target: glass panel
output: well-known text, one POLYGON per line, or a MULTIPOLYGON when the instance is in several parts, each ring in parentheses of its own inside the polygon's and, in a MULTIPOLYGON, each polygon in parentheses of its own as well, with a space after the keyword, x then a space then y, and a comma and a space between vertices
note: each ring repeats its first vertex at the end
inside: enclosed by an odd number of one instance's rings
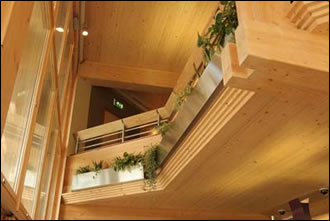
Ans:
POLYGON ((51 114, 51 102, 54 83, 54 68, 51 62, 53 57, 49 57, 48 67, 45 73, 44 82, 41 94, 39 108, 37 116, 35 129, 34 131, 32 144, 31 151, 26 174, 22 198, 23 204, 30 214, 31 214, 35 198, 35 190, 37 186, 37 180, 39 180, 40 174, 42 153, 47 143, 47 131, 48 131, 51 114))
POLYGON ((63 48, 63 39, 64 37, 67 32, 67 30, 65 30, 65 19, 66 21, 67 12, 70 2, 68 1, 62 1, 56 3, 59 4, 59 9, 56 24, 55 41, 56 55, 58 62, 57 66, 58 65, 59 67, 59 60, 62 48, 63 48))
POLYGON ((13 188, 16 189, 16 183, 20 159, 23 151, 24 138, 25 138, 29 122, 30 113, 37 80, 40 72, 41 64, 41 59, 44 53, 45 45, 48 34, 47 17, 45 13, 48 12, 45 2, 35 2, 29 26, 28 32, 24 46, 23 52, 12 96, 3 135, 1 139, 1 170, 4 175, 13 188))
POLYGON ((57 112, 54 112, 54 114, 52 122, 52 128, 51 137, 48 145, 49 145, 48 151, 46 157, 46 164, 43 173, 43 179, 41 180, 40 193, 39 203, 35 218, 39 219, 40 220, 44 220, 46 211, 47 200, 49 195, 50 183, 52 175, 52 164, 53 160, 54 160, 58 137, 58 123, 57 112))

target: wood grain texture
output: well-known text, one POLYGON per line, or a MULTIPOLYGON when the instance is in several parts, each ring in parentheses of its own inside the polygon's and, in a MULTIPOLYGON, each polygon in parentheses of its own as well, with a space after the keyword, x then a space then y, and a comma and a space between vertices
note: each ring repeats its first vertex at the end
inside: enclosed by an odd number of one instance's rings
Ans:
POLYGON ((264 220, 268 218, 268 217, 261 215, 254 214, 250 215, 238 214, 227 214, 219 212, 206 211, 196 210, 184 210, 162 209, 156 209, 126 208, 110 208, 106 206, 81 206, 65 205, 63 208, 61 219, 63 217, 68 220, 78 219, 91 220, 158 220, 264 220))
POLYGON ((314 34, 295 29, 284 29, 283 27, 256 21, 245 22, 245 25, 240 25, 236 32, 237 48, 240 65, 244 67, 269 73, 268 78, 273 80, 280 79, 293 87, 300 88, 305 88, 309 90, 320 91, 326 93, 329 89, 327 80, 329 77, 329 40, 327 36, 314 34))
POLYGON ((329 1, 296 1, 291 5, 287 16, 293 24, 295 24, 297 28, 311 32, 325 34, 329 35, 329 1))
POLYGON ((79 76, 84 79, 89 81, 92 85, 112 88, 116 88, 133 90, 155 92, 167 92, 172 90, 176 83, 179 74, 174 72, 156 70, 143 68, 127 67, 128 66, 111 65, 103 63, 98 63, 89 61, 85 61, 84 63, 80 64, 79 71, 79 76))
POLYGON ((207 24, 210 17, 216 9, 218 2, 162 2, 158 1, 130 2, 95 2, 87 2, 86 7, 86 18, 89 32, 89 36, 84 39, 84 59, 104 63, 134 67, 176 72, 180 73, 196 44, 197 32, 202 32, 207 24))
MULTIPOLYGON (((271 4, 277 3, 255 2, 238 2, 240 12, 241 25, 248 34, 236 37, 237 54, 234 47, 226 48, 222 58, 230 75, 234 76, 228 82, 223 93, 218 97, 188 135, 160 174, 156 191, 146 192, 142 190, 143 184, 138 182, 117 186, 92 189, 78 194, 68 193, 63 194, 64 202, 72 205, 62 205, 61 217, 65 219, 79 218, 83 216, 93 218, 94 207, 100 208, 98 218, 107 217, 117 213, 110 209, 121 207, 127 211, 137 206, 143 211, 167 209, 179 211, 195 210, 217 212, 225 214, 265 214, 269 217, 282 205, 295 198, 303 196, 324 186, 329 186, 329 92, 328 45, 324 36, 297 30, 289 20, 283 17, 288 12, 280 11, 286 7, 283 3, 271 13, 271 4), (242 73, 246 68, 253 69, 253 73, 249 75, 242 73), (314 55, 306 57, 306 48, 314 55), (249 60, 249 55, 259 58, 249 60), (302 42, 293 41, 301 38, 302 42)), ((160 212, 151 215, 155 219, 160 216, 160 212)), ((123 218, 122 210, 116 218, 123 218)), ((125 218, 131 218, 125 214, 125 218)), ((143 218, 149 217, 143 214, 143 218)))

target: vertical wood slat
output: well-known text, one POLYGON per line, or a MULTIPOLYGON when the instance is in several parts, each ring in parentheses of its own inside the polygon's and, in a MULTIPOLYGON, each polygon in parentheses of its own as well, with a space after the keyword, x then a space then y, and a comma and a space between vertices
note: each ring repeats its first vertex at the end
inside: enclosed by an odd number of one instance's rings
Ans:
POLYGON ((69 85, 68 85, 70 81, 69 80, 71 72, 70 71, 72 59, 73 51, 74 47, 73 45, 69 45, 70 49, 69 50, 69 60, 68 65, 64 73, 65 77, 64 83, 63 94, 62 92, 63 96, 60 101, 61 115, 60 113, 61 118, 61 122, 63 122, 64 124, 66 108, 66 103, 67 93, 69 85))
MULTIPOLYGON (((71 23, 72 19, 72 11, 73 3, 74 2, 70 1, 69 6, 67 9, 65 20, 64 29, 64 36, 60 44, 61 49, 60 47, 59 55, 55 55, 57 56, 58 62, 56 63, 58 67, 58 70, 60 70, 60 68, 63 62, 64 52, 65 47, 65 43, 67 39, 69 32, 69 24, 71 23)), ((56 19, 55 21, 55 28, 56 26, 56 19)), ((58 74, 60 74, 59 72, 58 74)))
MULTIPOLYGON (((27 1, 23 2, 12 2, 8 10, 7 15, 3 15, 3 9, 1 12, 2 15, 1 20, 1 136, 2 136, 4 127, 6 120, 12 93, 14 88, 15 83, 19 65, 21 59, 24 46, 26 33, 28 32, 29 20, 32 14, 33 7, 34 5, 34 1, 27 1), (5 22, 4 27, 3 22, 5 22)), ((1 1, 1 9, 5 3, 1 1)))
MULTIPOLYGON (((54 34, 54 29, 50 29, 48 33, 47 40, 46 39, 47 46, 45 51, 41 59, 41 70, 39 75, 37 79, 36 88, 36 92, 33 96, 32 105, 32 113, 28 123, 27 133, 28 135, 24 142, 23 146, 24 148, 22 158, 22 163, 19 169, 18 177, 17 194, 17 205, 16 210, 19 210, 22 198, 26 173, 29 159, 32 146, 33 134, 35 129, 37 116, 39 108, 40 103, 40 99, 43 87, 44 80, 48 65, 49 60, 49 56, 51 49, 51 42, 53 38, 54 34)), ((51 28, 51 21, 49 18, 49 28, 51 28)))
MULTIPOLYGON (((6 203, 7 208, 15 208, 17 200, 17 197, 14 191, 11 187, 10 184, 5 181, 5 178, 3 174, 1 172, 1 196, 2 200, 6 203)), ((27 212, 23 205, 22 204, 20 208, 18 211, 14 210, 10 211, 11 212, 18 218, 22 220, 30 220, 32 219, 27 212)))
POLYGON ((64 151, 60 157, 61 161, 60 159, 61 164, 59 165, 58 172, 57 180, 54 195, 55 195, 54 198, 53 207, 50 219, 54 220, 58 210, 59 210, 60 205, 61 201, 62 186, 63 184, 62 179, 65 172, 66 160, 66 152, 68 151, 64 151))
MULTIPOLYGON (((37 178, 37 183, 34 196, 36 197, 34 201, 33 202, 33 208, 31 216, 35 219, 36 213, 37 210, 38 212, 40 193, 41 195, 41 185, 44 175, 44 171, 46 166, 47 158, 48 160, 47 154, 49 147, 52 124, 52 120, 55 107, 56 104, 55 99, 55 87, 52 89, 51 96, 51 101, 47 116, 47 124, 48 126, 45 139, 44 142, 41 158, 39 173, 38 180, 37 178)), ((49 21, 50 29, 54 31, 54 20, 53 22, 54 15, 53 6, 53 2, 48 3, 49 17, 49 21)), ((53 49, 52 46, 54 44, 52 44, 54 37, 53 37, 52 37, 49 43, 51 52, 53 49)), ((55 86, 56 75, 55 76, 51 76, 52 81, 55 86)), ((51 59, 51 53, 50 51, 49 54, 47 58, 48 59, 51 59)), ((51 69, 51 74, 55 73, 51 69)), ((49 64, 49 62, 47 65, 48 68, 49 64)), ((48 62, 52 61, 48 60, 48 62)), ((54 36, 54 32, 53 35, 54 36)))
POLYGON ((36 211, 38 210, 41 191, 41 186, 44 175, 45 168, 47 164, 47 153, 49 148, 51 135, 52 131, 52 119, 53 115, 55 112, 55 95, 53 91, 52 95, 50 108, 47 119, 48 119, 47 126, 48 124, 47 133, 46 131, 47 136, 45 137, 47 137, 44 141, 43 149, 42 152, 41 161, 40 165, 41 165, 40 171, 37 182, 35 196, 36 196, 36 200, 34 201, 33 210, 33 211, 31 215, 35 220, 36 211))
MULTIPOLYGON (((48 195, 47 193, 45 201, 46 205, 45 210, 46 211, 44 216, 42 217, 41 218, 41 219, 45 219, 46 218, 49 205, 50 188, 55 175, 55 173, 53 173, 47 187, 48 191, 48 195)), ((56 159, 56 151, 55 149, 54 155, 53 155, 51 160, 51 164, 50 168, 51 167, 50 171, 53 171, 54 170, 54 166, 56 159)), ((58 131, 57 131, 55 136, 57 137, 55 141, 56 142, 55 147, 56 149, 59 144, 59 140, 60 140, 58 131)))
POLYGON ((73 108, 74 101, 78 78, 77 75, 74 75, 71 89, 69 103, 72 105, 69 105, 67 121, 65 123, 64 140, 63 144, 64 150, 62 150, 62 167, 61 172, 59 177, 58 192, 57 201, 55 201, 56 208, 55 213, 53 217, 53 219, 58 220, 60 211, 62 195, 64 182, 66 165, 67 161, 66 160, 68 150, 69 136, 71 121, 72 120, 73 108))
MULTIPOLYGON (((49 189, 51 184, 56 185, 58 176, 57 177, 57 172, 59 168, 58 167, 60 166, 58 161, 56 160, 58 155, 60 154, 61 144, 62 146, 61 139, 58 135, 57 141, 56 148, 54 156, 54 159, 52 165, 52 169, 53 173, 51 178, 51 182, 49 184, 49 189)), ((50 206, 52 206, 54 205, 50 205, 50 198, 53 197, 49 195, 47 197, 46 211, 44 219, 45 219, 49 220, 51 214, 49 214, 50 206)), ((54 201, 55 199, 56 188, 52 194, 54 195, 54 201)))

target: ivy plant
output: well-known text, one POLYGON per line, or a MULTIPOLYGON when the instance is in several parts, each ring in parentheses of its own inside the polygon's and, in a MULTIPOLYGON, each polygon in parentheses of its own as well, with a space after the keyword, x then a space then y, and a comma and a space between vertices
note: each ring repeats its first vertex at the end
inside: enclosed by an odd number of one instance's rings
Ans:
POLYGON ((182 107, 185 102, 187 97, 191 95, 193 91, 193 87, 190 85, 188 85, 181 93, 177 94, 177 98, 175 102, 173 110, 177 111, 182 107))
POLYGON ((145 175, 145 181, 146 185, 150 187, 155 188, 157 174, 157 170, 159 169, 158 159, 157 161, 158 155, 158 150, 159 146, 155 145, 153 145, 146 151, 144 155, 143 164, 145 175))
POLYGON ((157 127, 155 128, 158 133, 162 135, 162 137, 165 137, 171 127, 171 124, 167 122, 165 122, 161 123, 159 126, 155 126, 157 127))
POLYGON ((208 28, 207 32, 203 35, 198 34, 198 38, 197 45, 198 47, 203 48, 205 59, 208 64, 217 49, 220 53, 227 39, 230 36, 234 36, 236 27, 237 28, 238 24, 237 11, 235 1, 220 1, 221 7, 218 8, 214 17, 214 23, 208 28))
POLYGON ((147 186, 154 188, 156 183, 156 179, 157 175, 156 172, 159 168, 159 165, 157 161, 157 152, 158 146, 152 146, 142 155, 143 154, 138 154, 136 155, 131 153, 131 154, 125 152, 123 156, 124 157, 117 157, 114 162, 114 170, 117 171, 128 169, 132 167, 136 166, 141 163, 144 169, 145 177, 145 182, 147 186))

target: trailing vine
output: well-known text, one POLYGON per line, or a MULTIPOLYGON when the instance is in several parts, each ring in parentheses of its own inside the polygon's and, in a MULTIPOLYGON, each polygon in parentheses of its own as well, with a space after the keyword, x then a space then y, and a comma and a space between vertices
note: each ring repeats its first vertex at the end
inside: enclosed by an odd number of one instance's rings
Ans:
POLYGON ((157 175, 156 171, 159 169, 158 158, 158 150, 159 146, 155 145, 154 145, 145 152, 144 157, 143 163, 145 175, 145 181, 146 185, 154 189, 155 187, 157 175))
POLYGON ((138 154, 136 155, 132 153, 124 153, 123 157, 117 157, 114 162, 114 170, 117 171, 129 169, 141 163, 144 169, 145 180, 146 186, 153 188, 155 187, 157 174, 156 175, 156 171, 159 169, 159 165, 157 161, 158 157, 157 150, 158 152, 158 147, 157 145, 153 145, 142 155, 143 154, 138 154))
POLYGON ((211 60, 217 49, 220 53, 226 42, 229 36, 234 37, 236 28, 237 28, 238 24, 237 11, 235 1, 220 1, 221 7, 218 8, 214 17, 214 23, 208 29, 206 33, 202 36, 198 33, 197 47, 203 48, 204 57, 207 64, 211 60))
POLYGON ((177 111, 182 107, 186 100, 186 98, 192 94, 194 88, 189 84, 183 91, 178 94, 177 93, 177 98, 173 108, 176 112, 177 111))
POLYGON ((164 122, 162 123, 158 126, 155 127, 157 128, 155 128, 157 132, 158 133, 162 135, 162 137, 165 137, 169 130, 170 130, 171 126, 172 125, 168 122, 164 122))

